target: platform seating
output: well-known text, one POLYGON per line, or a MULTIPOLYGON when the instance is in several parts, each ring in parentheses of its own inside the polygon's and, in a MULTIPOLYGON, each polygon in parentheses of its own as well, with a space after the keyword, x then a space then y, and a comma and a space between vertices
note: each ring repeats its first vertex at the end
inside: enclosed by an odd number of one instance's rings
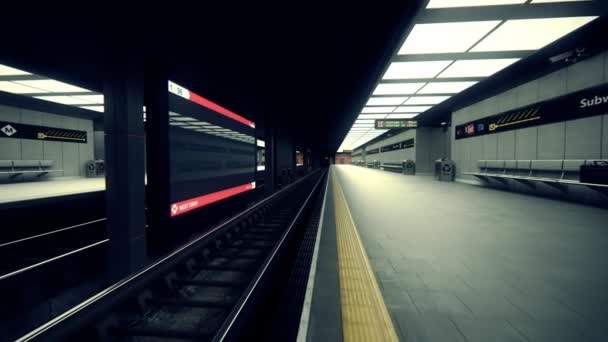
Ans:
POLYGON ((10 180, 13 180, 20 176, 27 175, 33 175, 39 178, 50 173, 64 172, 63 170, 57 169, 52 169, 54 161, 52 160, 0 160, 0 175, 8 175, 10 180))
POLYGON ((388 161, 382 163, 382 169, 389 171, 393 171, 401 173, 403 170, 403 162, 400 161, 396 161, 392 162, 388 161))
POLYGON ((477 165, 481 172, 465 172, 466 175, 472 175, 482 179, 493 179, 505 183, 510 179, 533 187, 535 183, 542 183, 550 185, 561 190, 566 190, 566 185, 576 185, 585 186, 606 193, 608 189, 608 184, 583 183, 578 180, 578 175, 581 165, 585 164, 586 160, 578 160, 559 159, 555 160, 478 160, 477 165))

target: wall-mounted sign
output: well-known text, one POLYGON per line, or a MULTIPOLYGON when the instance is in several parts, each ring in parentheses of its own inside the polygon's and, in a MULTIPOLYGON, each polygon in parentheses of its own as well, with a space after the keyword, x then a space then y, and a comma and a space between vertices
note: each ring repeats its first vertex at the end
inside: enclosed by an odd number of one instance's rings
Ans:
POLYGON ((0 138, 5 138, 26 139, 48 141, 56 141, 78 143, 87 143, 87 131, 82 131, 65 129, 33 125, 31 125, 0 121, 0 138))
POLYGON ((511 130, 569 120, 573 120, 585 117, 606 114, 608 111, 608 83, 597 87, 590 88, 532 105, 509 111, 456 126, 455 133, 455 139, 461 139, 488 134, 492 134, 511 130))
POLYGON ((406 140, 381 147, 381 152, 385 152, 409 148, 414 147, 415 143, 413 142, 415 142, 414 138, 411 138, 406 140))
POLYGON ((380 149, 378 148, 374 148, 376 149, 371 149, 366 151, 366 155, 370 155, 379 153, 380 151, 380 149))
POLYGON ((375 119, 375 129, 385 129, 406 128, 417 128, 417 121, 408 119, 375 119))

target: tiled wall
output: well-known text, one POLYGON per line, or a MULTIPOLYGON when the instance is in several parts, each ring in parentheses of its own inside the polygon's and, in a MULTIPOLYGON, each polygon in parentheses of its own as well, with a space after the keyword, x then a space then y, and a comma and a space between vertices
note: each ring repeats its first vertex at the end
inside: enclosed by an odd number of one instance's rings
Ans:
MULTIPOLYGON (((452 159, 457 163, 457 179, 474 180, 472 176, 463 175, 463 172, 477 171, 476 160, 492 159, 608 159, 608 115, 598 116, 526 128, 495 134, 458 140, 451 134, 452 159)), ((604 53, 552 73, 457 111, 452 114, 452 126, 538 102, 608 82, 608 53, 604 53)))
POLYGON ((87 131, 87 144, 20 139, 0 138, 0 160, 54 160, 53 169, 64 169, 63 173, 53 173, 52 177, 64 176, 68 177, 85 176, 86 172, 85 166, 87 161, 92 160, 94 156, 93 121, 25 109, 0 105, 0 121, 4 121, 69 129, 87 131))

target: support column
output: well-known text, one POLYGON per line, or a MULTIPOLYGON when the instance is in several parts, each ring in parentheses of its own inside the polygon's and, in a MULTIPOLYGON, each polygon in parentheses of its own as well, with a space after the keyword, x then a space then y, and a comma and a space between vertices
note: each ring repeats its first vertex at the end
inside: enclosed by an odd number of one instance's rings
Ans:
POLYGON ((106 202, 107 224, 110 242, 108 260, 110 280, 117 280, 139 269, 144 265, 146 258, 145 218, 144 151, 143 98, 143 70, 135 64, 127 66, 115 65, 106 73, 107 77, 104 84, 105 109, 104 138, 106 165, 106 202))

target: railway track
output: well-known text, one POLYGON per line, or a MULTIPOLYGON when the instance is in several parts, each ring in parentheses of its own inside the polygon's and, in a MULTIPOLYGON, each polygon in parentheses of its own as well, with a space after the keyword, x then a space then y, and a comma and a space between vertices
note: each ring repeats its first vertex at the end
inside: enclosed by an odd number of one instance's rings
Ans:
POLYGON ((325 172, 318 171, 294 183, 214 228, 138 273, 106 289, 44 325, 22 337, 17 341, 62 341, 66 340, 97 341, 144 341, 179 340, 218 341, 241 340, 258 333, 256 325, 265 313, 264 301, 273 295, 267 291, 287 260, 283 257, 288 252, 299 225, 306 219, 306 209, 310 207, 315 195, 321 187, 325 172))

